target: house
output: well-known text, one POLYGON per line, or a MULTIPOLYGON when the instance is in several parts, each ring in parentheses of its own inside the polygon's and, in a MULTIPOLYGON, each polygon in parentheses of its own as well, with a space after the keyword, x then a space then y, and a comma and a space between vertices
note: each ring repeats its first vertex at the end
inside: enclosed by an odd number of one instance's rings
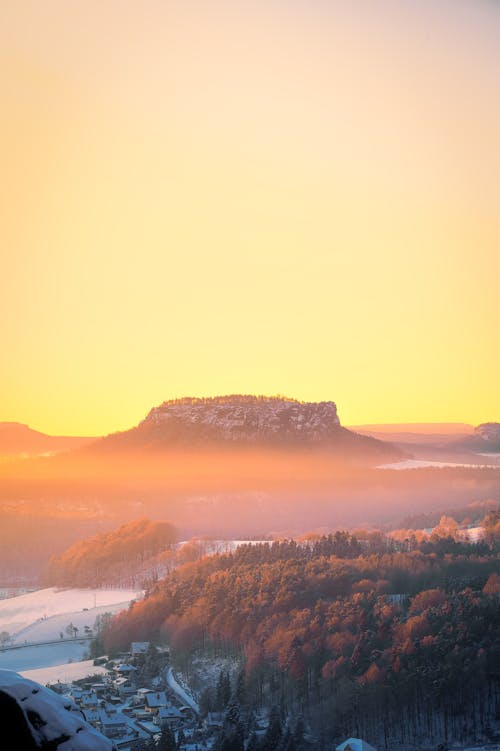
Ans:
POLYGON ((145 694, 145 706, 146 710, 153 714, 157 714, 160 707, 166 707, 169 703, 167 698, 165 692, 155 692, 145 694))
POLYGON ((361 739, 349 738, 340 745, 336 747, 336 751, 376 751, 376 749, 365 741, 361 739))
POLYGON ((113 668, 114 672, 119 675, 124 676, 132 677, 133 674, 137 669, 133 666, 127 663, 120 663, 113 668))
POLYGON ((150 693, 154 693, 152 689, 148 688, 138 688, 136 692, 136 696, 140 699, 144 701, 145 701, 145 696, 150 693))
POLYGON ((119 695, 122 701, 124 701, 131 698, 135 696, 136 690, 133 686, 129 685, 124 685, 119 688, 119 695))
POLYGON ((96 709, 89 709, 87 710, 82 710, 84 717, 87 722, 95 727, 97 727, 100 722, 100 712, 96 709))
POLYGON ((146 732, 150 736, 159 735, 159 729, 157 725, 150 721, 137 720, 136 723, 137 727, 141 729, 146 732))
POLYGON ((122 714, 118 712, 109 714, 102 709, 99 713, 100 721, 100 730, 106 737, 111 738, 124 735, 126 733, 128 722, 126 717, 122 714))
POLYGON ((92 691, 83 691, 78 703, 79 703, 80 708, 84 709, 88 709, 95 708, 99 705, 99 699, 96 693, 92 691))
POLYGON ((133 657, 138 655, 145 654, 149 648, 150 642, 131 642, 131 653, 133 657))
POLYGON ((101 683, 95 683, 91 685, 91 691, 98 695, 102 694, 107 691, 108 687, 105 683, 99 682, 101 683))
POLYGON ((182 718, 186 720, 190 720, 195 718, 196 714, 191 706, 184 705, 184 706, 179 707, 179 710, 182 716, 182 718))
POLYGON ((224 721, 224 713, 220 712, 208 712, 205 722, 207 729, 218 729, 223 727, 224 721))
POLYGON ((174 727, 182 721, 182 716, 179 710, 171 705, 166 707, 159 707, 158 711, 153 718, 153 723, 161 728, 167 724, 174 727))

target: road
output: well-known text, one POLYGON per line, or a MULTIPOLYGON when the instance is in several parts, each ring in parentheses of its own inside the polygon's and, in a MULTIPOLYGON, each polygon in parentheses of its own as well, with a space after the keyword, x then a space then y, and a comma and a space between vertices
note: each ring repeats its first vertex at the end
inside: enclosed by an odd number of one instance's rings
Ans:
POLYGON ((199 706, 189 693, 188 694, 177 681, 173 673, 172 668, 168 668, 166 671, 166 679, 169 686, 177 695, 181 698, 185 705, 190 706, 198 715, 200 712, 199 706))

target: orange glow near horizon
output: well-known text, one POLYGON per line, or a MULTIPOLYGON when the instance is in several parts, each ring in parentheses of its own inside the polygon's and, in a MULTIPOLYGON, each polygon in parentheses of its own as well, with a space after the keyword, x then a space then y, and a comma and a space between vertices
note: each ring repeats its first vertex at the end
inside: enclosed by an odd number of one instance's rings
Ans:
POLYGON ((16 420, 51 434, 97 435, 132 427, 155 405, 172 397, 231 393, 284 394, 303 400, 335 400, 342 424, 500 420, 500 293, 500 148, 500 6, 487 0, 369 0, 365 3, 294 0, 177 0, 137 3, 127 0, 5 0, 0 11, 2 118, 0 199, 2 356, 0 376, 0 420, 16 420))

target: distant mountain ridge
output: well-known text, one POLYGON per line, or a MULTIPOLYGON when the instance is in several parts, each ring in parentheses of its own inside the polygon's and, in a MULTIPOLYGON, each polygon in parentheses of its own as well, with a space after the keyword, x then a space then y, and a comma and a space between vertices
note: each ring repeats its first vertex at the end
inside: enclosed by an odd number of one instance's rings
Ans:
POLYGON ((487 422, 479 425, 475 428, 474 433, 463 441, 463 445, 472 450, 493 453, 500 452, 500 423, 496 422, 487 422))
POLYGON ((380 440, 392 442, 398 444, 415 444, 422 445, 426 444, 437 445, 453 444, 473 434, 475 426, 464 423, 389 423, 383 424, 350 425, 348 428, 363 435, 369 435, 380 440))
POLYGON ((95 440, 95 438, 89 437, 63 436, 51 436, 32 429, 27 425, 16 422, 0 422, 0 455, 6 456, 27 455, 39 455, 45 453, 57 453, 79 448, 95 440))
POLYGON ((281 396, 228 395, 208 398, 185 398, 167 401, 152 409, 138 426, 127 431, 110 435, 94 444, 93 448, 112 450, 129 448, 158 449, 185 447, 265 447, 282 448, 299 447, 330 448, 351 454, 356 452, 374 455, 399 457, 402 453, 392 445, 354 433, 341 426, 334 401, 304 402, 281 396))

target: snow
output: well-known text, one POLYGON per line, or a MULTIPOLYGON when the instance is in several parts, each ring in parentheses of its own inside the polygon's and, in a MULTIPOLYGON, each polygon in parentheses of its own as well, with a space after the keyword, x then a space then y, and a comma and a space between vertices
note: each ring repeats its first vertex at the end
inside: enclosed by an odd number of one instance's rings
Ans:
POLYGON ((190 706, 198 715, 200 711, 198 705, 185 689, 180 686, 175 677, 173 673, 172 668, 169 668, 166 675, 168 684, 173 691, 184 701, 186 705, 190 706))
MULTIPOLYGON (((48 588, 6 600, 0 601, 0 631, 7 631, 11 636, 11 643, 17 648, 0 650, 0 669, 22 671, 31 675, 31 671, 37 671, 35 679, 44 682, 64 681, 63 675, 74 674, 78 669, 73 663, 77 664, 88 655, 89 641, 68 638, 65 630, 70 622, 78 629, 78 636, 83 638, 85 626, 93 627, 97 616, 107 612, 114 613, 128 606, 130 600, 142 597, 142 592, 136 590, 114 589, 64 589, 48 588), (64 639, 59 639, 62 631, 64 639)), ((79 668, 85 678, 88 673, 88 662, 79 668)), ((93 667, 92 674, 100 674, 101 670, 93 667)))
MULTIPOLYGON (((84 721, 81 713, 73 702, 11 671, 0 670, 0 691, 15 700, 25 719, 26 725, 38 745, 56 746, 61 751, 111 751, 113 744, 84 721), (32 718, 39 716, 40 720, 35 727, 32 723, 32 718)), ((8 719, 4 717, 3 733, 8 736, 10 729, 8 719)))
POLYGON ((67 663, 81 660, 88 654, 89 644, 78 640, 68 640, 46 645, 36 645, 8 650, 0 652, 0 669, 23 671, 54 666, 63 666, 67 663))
POLYGON ((121 589, 66 589, 48 588, 0 601, 0 631, 6 631, 13 637, 13 641, 46 641, 59 638, 59 632, 64 630, 71 620, 82 632, 85 625, 93 627, 96 615, 125 608, 131 600, 142 597, 142 591, 121 589))
POLYGON ((55 684, 59 681, 62 683, 68 683, 95 675, 108 675, 109 673, 103 666, 94 666, 92 660, 83 661, 65 664, 23 671, 19 672, 22 676, 42 684, 55 684))
POLYGON ((376 751, 375 748, 362 739, 349 738, 340 745, 336 747, 336 751, 376 751))
POLYGON ((378 465, 377 469, 396 470, 416 469, 420 468, 433 467, 443 468, 444 467, 479 468, 500 469, 500 465, 494 464, 486 464, 479 462, 477 464, 469 463, 458 463, 411 459, 407 460, 378 465))

